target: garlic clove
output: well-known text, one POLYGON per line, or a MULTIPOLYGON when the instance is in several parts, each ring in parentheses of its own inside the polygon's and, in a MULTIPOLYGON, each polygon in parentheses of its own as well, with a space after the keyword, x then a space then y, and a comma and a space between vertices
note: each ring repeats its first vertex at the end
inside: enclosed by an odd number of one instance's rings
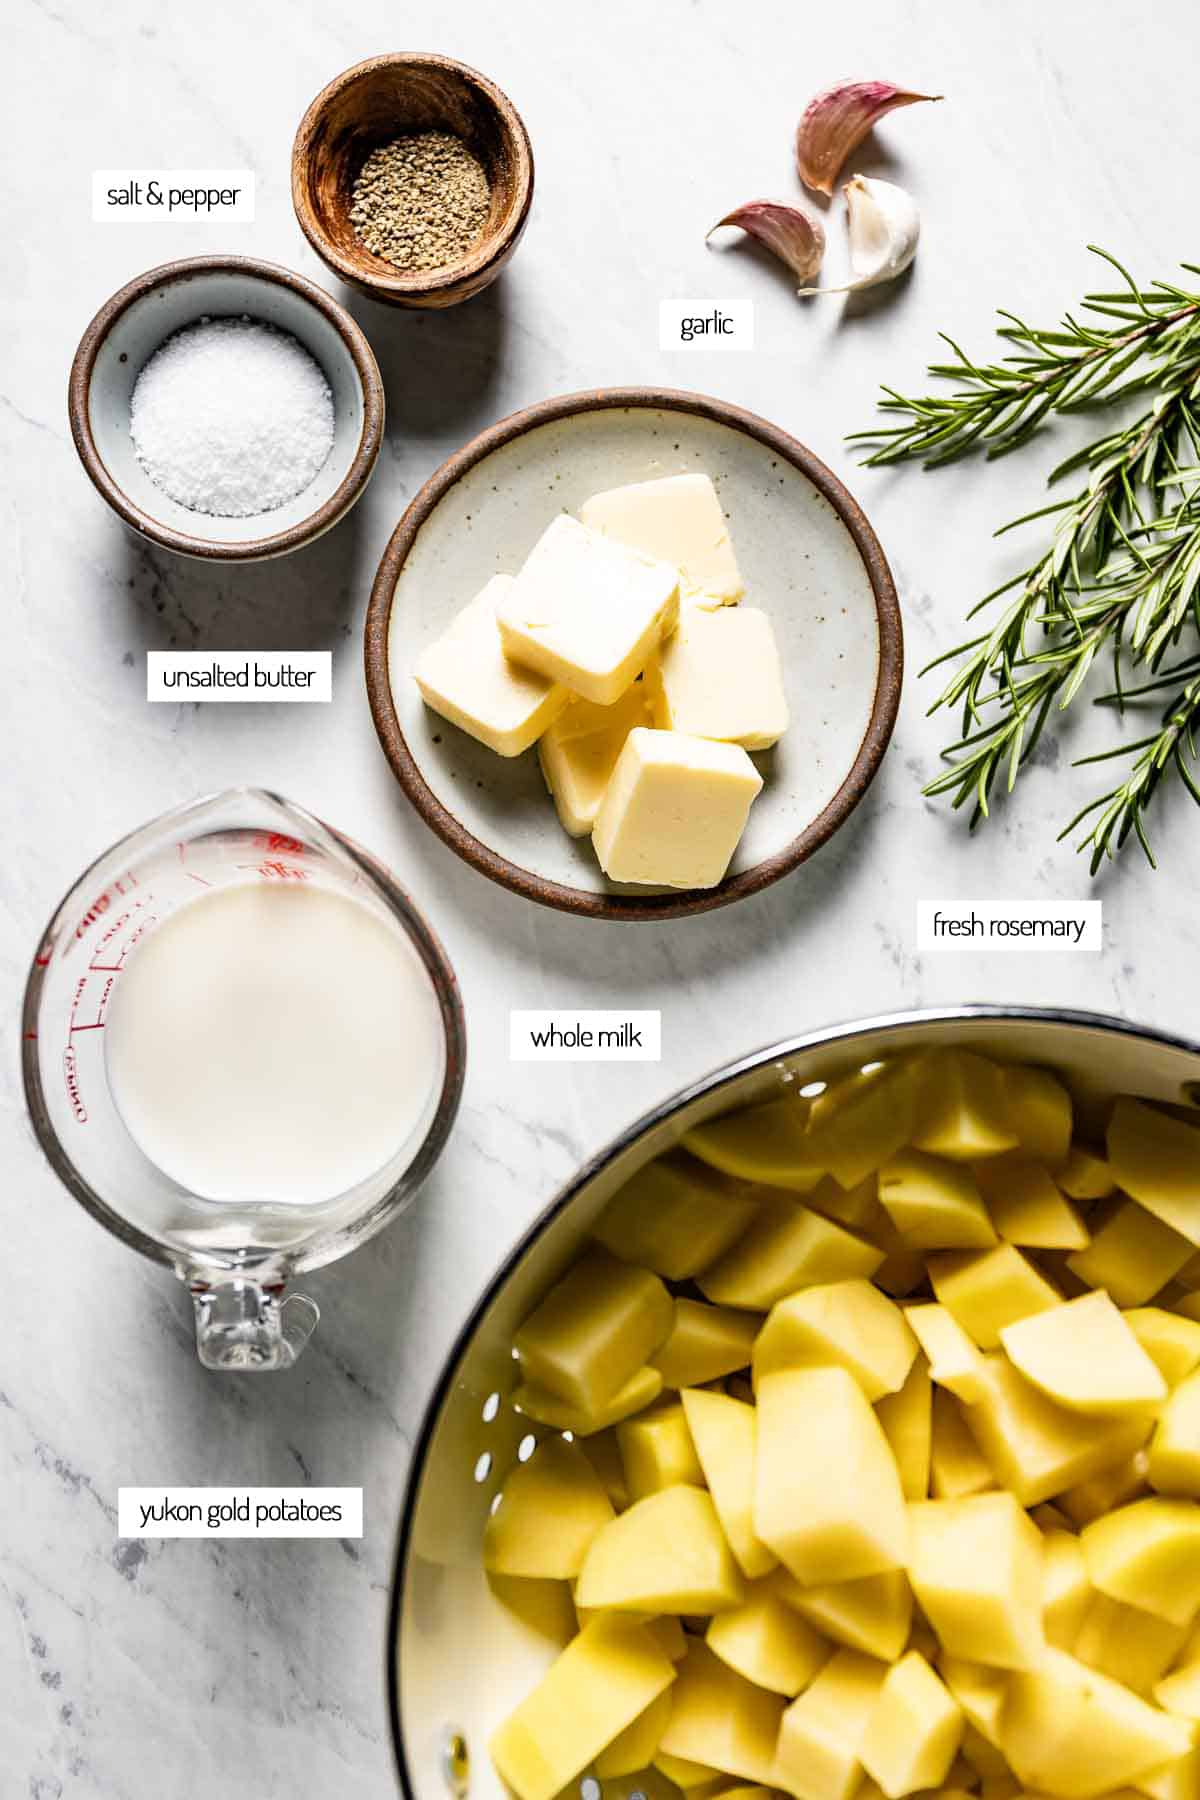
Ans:
POLYGON ((845 185, 851 281, 836 287, 799 289, 801 295, 854 292, 892 280, 909 267, 916 253, 921 226, 917 206, 905 189, 877 178, 856 175, 845 185))
POLYGON ((821 222, 800 208, 767 200, 755 200, 736 208, 716 223, 706 235, 706 242, 716 230, 726 227, 739 228, 784 262, 802 282, 812 280, 820 269, 825 247, 825 233, 821 222))
POLYGON ((921 102, 941 100, 942 96, 921 93, 880 81, 845 81, 820 92, 806 108, 796 132, 795 157, 800 178, 809 188, 832 195, 836 178, 845 161, 878 120, 894 109, 921 102))

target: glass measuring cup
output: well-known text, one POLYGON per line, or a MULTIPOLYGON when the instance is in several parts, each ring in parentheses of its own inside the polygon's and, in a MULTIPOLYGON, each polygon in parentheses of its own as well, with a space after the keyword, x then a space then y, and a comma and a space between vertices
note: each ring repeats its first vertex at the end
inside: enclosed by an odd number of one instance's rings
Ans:
POLYGON ((442 947, 402 888, 364 851, 298 806, 264 790, 241 788, 204 798, 164 815, 117 843, 86 870, 62 901, 47 928, 27 979, 22 1024, 22 1067, 30 1118, 54 1171, 78 1201, 122 1241, 175 1271, 193 1293, 199 1359, 211 1369, 275 1369, 292 1365, 320 1317, 314 1300, 284 1291, 292 1275, 338 1259, 383 1227, 406 1205, 434 1163, 448 1136, 460 1099, 465 1063, 465 1027, 456 978, 442 947), (104 1049, 106 1019, 121 974, 140 944, 200 891, 261 882, 304 883, 354 899, 399 937, 424 973, 441 1026, 440 1066, 432 1071, 427 1102, 409 1136, 383 1167, 345 1192, 313 1202, 211 1200, 192 1192, 150 1160, 131 1134, 114 1100, 104 1049))

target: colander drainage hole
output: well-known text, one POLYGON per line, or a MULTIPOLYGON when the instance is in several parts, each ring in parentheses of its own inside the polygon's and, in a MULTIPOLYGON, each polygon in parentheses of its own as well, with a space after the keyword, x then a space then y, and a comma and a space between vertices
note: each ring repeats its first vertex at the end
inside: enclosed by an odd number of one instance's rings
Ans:
POLYGON ((501 1399, 499 1392, 492 1392, 485 1401, 482 1410, 482 1418, 485 1423, 490 1423, 494 1421, 500 1409, 501 1399))
POLYGON ((522 1463, 528 1462, 536 1447, 536 1437, 532 1434, 527 1434, 519 1443, 517 1451, 518 1460, 522 1463))
POLYGON ((490 1452, 484 1451, 477 1460, 474 1469, 474 1478, 477 1484, 482 1484, 487 1479, 492 1467, 492 1458, 490 1452))
POLYGON ((459 1800, 463 1800, 469 1790, 470 1768, 470 1756, 466 1737, 459 1731, 451 1727, 446 1729, 443 1741, 443 1772, 450 1791, 459 1800))

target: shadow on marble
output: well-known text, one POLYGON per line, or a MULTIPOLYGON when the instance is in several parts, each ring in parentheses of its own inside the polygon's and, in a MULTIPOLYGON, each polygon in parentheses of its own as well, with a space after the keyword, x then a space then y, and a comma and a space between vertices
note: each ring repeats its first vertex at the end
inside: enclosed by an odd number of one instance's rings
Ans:
POLYGON ((409 440, 439 439, 451 428, 476 429, 489 397, 499 382, 508 328, 506 280, 503 274, 493 285, 471 300, 450 309, 423 311, 391 307, 343 289, 339 296, 370 340, 384 380, 387 410, 386 436, 401 454, 409 440))

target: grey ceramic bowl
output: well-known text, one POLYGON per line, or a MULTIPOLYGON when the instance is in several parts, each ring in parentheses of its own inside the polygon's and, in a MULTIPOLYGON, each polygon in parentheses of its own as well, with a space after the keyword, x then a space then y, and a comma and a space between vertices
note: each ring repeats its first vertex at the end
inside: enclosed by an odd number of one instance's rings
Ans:
POLYGON ((365 336, 347 312, 319 287, 284 267, 245 257, 198 257, 161 265, 137 277, 105 303, 86 330, 73 361, 69 386, 69 414, 75 444, 87 474, 108 504, 137 534, 181 555, 220 561, 251 561, 282 555, 316 539, 346 514, 364 490, 378 455, 384 425, 384 393, 379 369, 365 336), (318 362, 333 392, 334 442, 324 466, 302 492, 278 509, 245 518, 213 517, 184 508, 155 486, 137 460, 130 432, 130 398, 140 370, 167 337, 205 316, 258 318, 292 334, 318 362))

